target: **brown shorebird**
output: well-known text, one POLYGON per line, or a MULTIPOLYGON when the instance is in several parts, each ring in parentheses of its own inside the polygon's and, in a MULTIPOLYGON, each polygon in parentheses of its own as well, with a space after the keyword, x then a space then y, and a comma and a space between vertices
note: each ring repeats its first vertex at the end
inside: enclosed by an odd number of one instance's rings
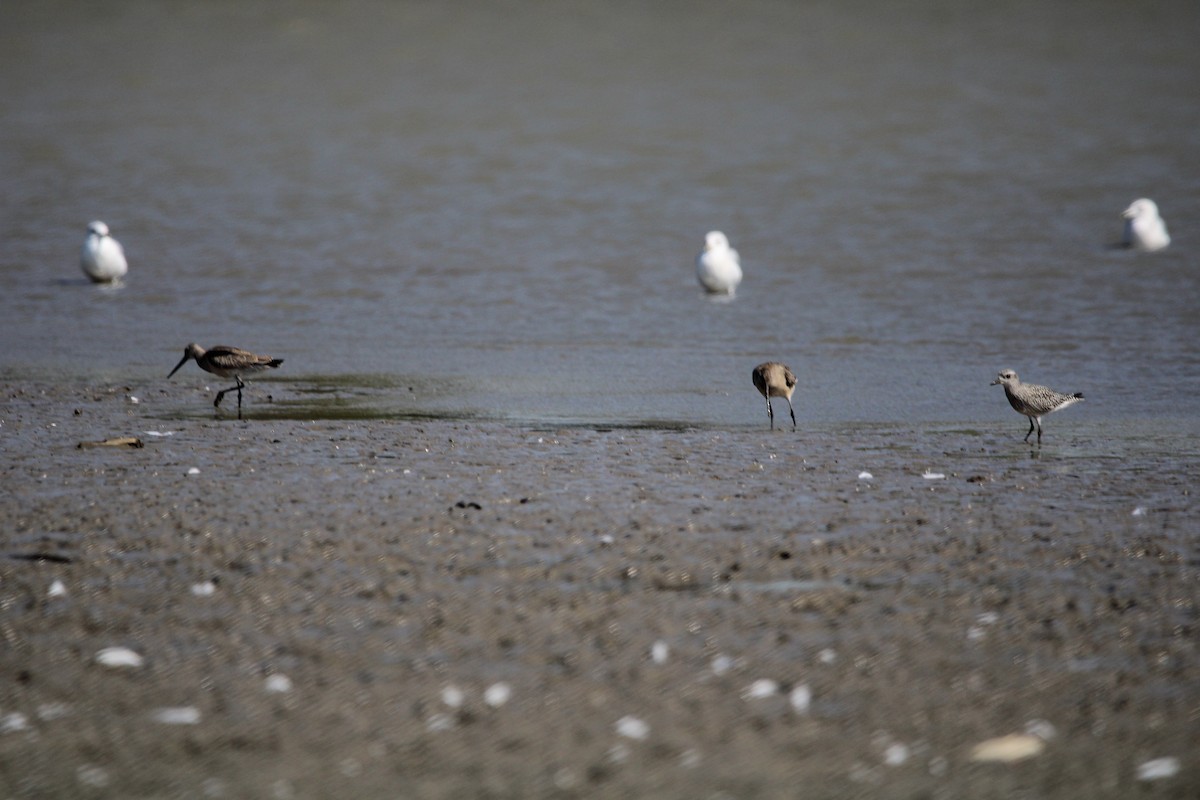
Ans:
POLYGON ((1013 409, 1030 418, 1030 427, 1025 437, 1025 442, 1037 427, 1037 443, 1041 443, 1042 434, 1041 417, 1085 399, 1082 393, 1064 394, 1039 385, 1022 383, 1016 372, 1009 368, 1001 371, 990 385, 1002 385, 1008 400, 1013 409))
POLYGON ((283 360, 255 354, 239 348, 220 345, 206 349, 192 342, 185 349, 183 358, 169 374, 168 379, 190 359, 194 359, 199 367, 207 372, 226 378, 234 378, 236 385, 218 392, 213 405, 218 409, 225 394, 236 389, 238 396, 238 419, 242 419, 242 390, 244 386, 241 376, 260 372, 270 368, 276 368, 282 364, 283 360))
POLYGON ((772 430, 774 426, 774 416, 771 404, 771 397, 784 397, 788 403, 794 431, 796 427, 796 422, 791 400, 797 381, 795 376, 791 369, 779 362, 765 362, 755 367, 752 374, 753 383, 766 400, 768 413, 772 430))

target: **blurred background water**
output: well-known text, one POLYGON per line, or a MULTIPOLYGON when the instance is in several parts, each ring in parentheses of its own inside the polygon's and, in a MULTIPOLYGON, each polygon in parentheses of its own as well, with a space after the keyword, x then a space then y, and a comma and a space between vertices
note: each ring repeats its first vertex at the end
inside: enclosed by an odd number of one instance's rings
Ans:
MULTIPOLYGON (((805 424, 906 421, 1024 426, 989 382, 1002 366, 1089 400, 1066 414, 1119 429, 1197 432, 1200 404, 1200 100, 1200 3, 1176 2, 593 2, 51 2, 5 2, 0 17, 0 379, 119 380, 146 392, 161 384, 188 342, 232 344, 287 359, 278 376, 297 387, 355 394, 366 413, 490 418, 539 423, 765 426, 765 410, 749 379, 756 362, 783 359, 801 376, 796 409, 805 424), (746 278, 733 303, 707 300, 695 281, 693 260, 708 229, 722 229, 741 253, 746 278), (123 289, 88 285, 77 260, 89 220, 104 219, 124 246, 131 266, 123 289), (1151 255, 1117 249, 1123 208, 1140 195, 1157 200, 1175 241, 1151 255)), ((172 380, 207 381, 193 366, 172 380)))

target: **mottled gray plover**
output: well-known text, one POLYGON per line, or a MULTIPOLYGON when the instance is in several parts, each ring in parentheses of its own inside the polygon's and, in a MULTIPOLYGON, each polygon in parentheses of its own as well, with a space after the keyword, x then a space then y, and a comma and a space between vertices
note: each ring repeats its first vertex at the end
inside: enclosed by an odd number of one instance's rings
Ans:
POLYGON ((1041 417, 1045 415, 1064 408, 1085 399, 1082 393, 1068 394, 1061 393, 1040 385, 1022 383, 1016 372, 1010 369, 1001 370, 991 385, 1002 385, 1008 400, 1013 409, 1030 419, 1030 427, 1025 437, 1026 442, 1037 426, 1037 441, 1040 445, 1042 435, 1041 417))
POLYGON ((1141 198, 1134 201, 1121 215, 1125 220, 1122 244, 1143 251, 1150 252, 1160 250, 1168 246, 1171 241, 1164 220, 1160 217, 1158 207, 1154 201, 1146 198, 1141 198))
POLYGON ((771 397, 784 397, 788 403, 794 431, 796 427, 796 422, 791 400, 797 381, 795 376, 791 369, 779 362, 765 362, 755 367, 752 373, 752 378, 754 385, 766 400, 768 413, 772 430, 774 426, 774 417, 771 401, 771 397))
POLYGON ((96 283, 116 283, 127 273, 128 268, 123 249, 119 242, 111 236, 108 226, 101 220, 90 222, 81 253, 81 267, 90 280, 96 283))
POLYGON ((283 360, 255 354, 239 348, 220 345, 206 349, 192 342, 186 346, 183 358, 169 374, 168 379, 190 359, 194 359, 199 367, 205 371, 226 378, 234 378, 236 385, 218 392, 213 405, 218 408, 226 392, 237 390, 238 398, 238 419, 242 419, 242 376, 260 372, 270 368, 276 368, 282 364, 283 360))
POLYGON ((721 231, 711 231, 706 234, 704 247, 696 259, 697 278, 706 291, 711 294, 733 297, 737 287, 743 278, 738 252, 730 247, 727 237, 721 231))

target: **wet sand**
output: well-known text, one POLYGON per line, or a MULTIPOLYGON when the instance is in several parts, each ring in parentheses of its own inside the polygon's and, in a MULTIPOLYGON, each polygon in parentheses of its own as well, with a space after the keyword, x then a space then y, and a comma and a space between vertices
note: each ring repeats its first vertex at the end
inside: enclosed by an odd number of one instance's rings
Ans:
POLYGON ((1099 457, 1085 430, 1052 416, 1041 451, 1021 442, 1024 421, 1006 411, 986 426, 832 425, 802 430, 737 429, 561 429, 450 420, 311 421, 254 418, 265 409, 263 383, 246 392, 247 422, 196 416, 212 398, 185 381, 131 399, 125 386, 6 382, 0 403, 3 490, 0 524, 0 797, 715 797, 1196 797, 1200 788, 1200 661, 1197 611, 1200 517, 1192 494, 1198 459, 1151 446, 1129 458, 1099 457), (972 761, 973 747, 995 737, 1030 732, 1037 754, 1011 764, 972 761), (97 652, 125 646, 145 659, 139 667, 102 666, 97 652), (1150 781, 1138 771, 1156 758, 1178 758, 1178 772, 1150 781), (116 436, 138 436, 145 446, 77 447, 116 436))

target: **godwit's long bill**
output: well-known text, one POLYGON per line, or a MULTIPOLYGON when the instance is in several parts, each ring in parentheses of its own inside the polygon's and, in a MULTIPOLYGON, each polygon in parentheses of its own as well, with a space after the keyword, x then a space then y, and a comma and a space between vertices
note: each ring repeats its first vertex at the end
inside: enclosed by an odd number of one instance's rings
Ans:
POLYGON ((284 361, 264 355, 259 355, 239 348, 221 345, 206 349, 195 343, 191 343, 186 346, 183 358, 169 374, 168 379, 172 376, 190 359, 194 359, 199 367, 205 371, 226 378, 233 378, 237 384, 217 393, 213 406, 218 409, 224 396, 228 392, 236 390, 238 398, 238 420, 242 419, 242 391, 244 384, 241 376, 252 374, 279 367, 284 361))

